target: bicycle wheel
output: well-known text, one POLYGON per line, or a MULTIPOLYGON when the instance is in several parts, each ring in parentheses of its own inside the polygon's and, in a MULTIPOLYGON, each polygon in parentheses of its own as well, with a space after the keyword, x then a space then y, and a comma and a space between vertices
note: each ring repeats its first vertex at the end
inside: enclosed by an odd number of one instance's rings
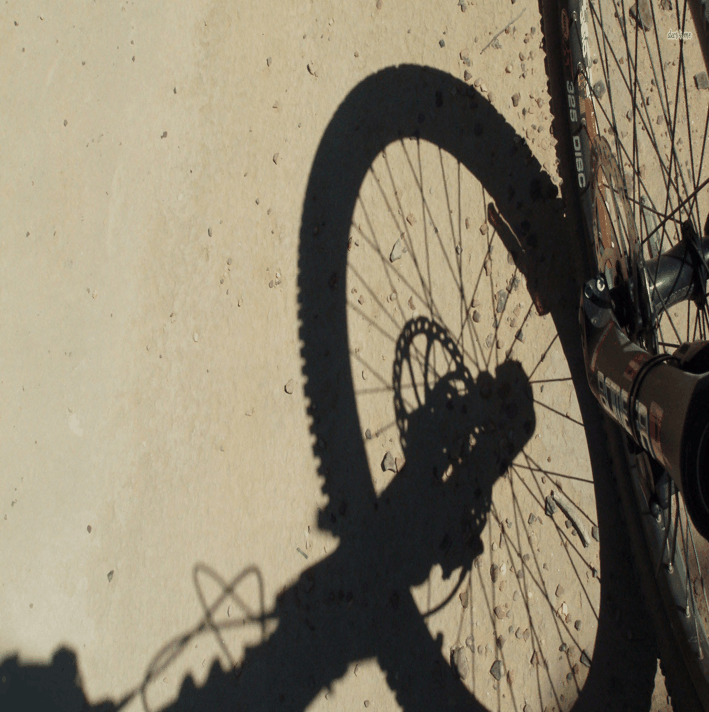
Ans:
MULTIPOLYGON (((527 700, 534 708, 569 710, 583 693, 591 669, 599 688, 588 700, 635 699, 629 688, 609 691, 613 656, 628 644, 630 623, 624 616, 622 639, 595 649, 602 619, 608 644, 614 609, 601 610, 600 563, 594 481, 586 436, 594 430, 576 396, 576 384, 584 385, 575 310, 578 287, 568 269, 575 247, 556 243, 563 230, 558 205, 530 153, 502 117, 472 88, 428 67, 400 67, 370 78, 345 101, 320 147, 303 219, 299 281, 304 365, 326 501, 318 523, 347 542, 362 524, 389 511, 389 493, 416 481, 408 467, 427 462, 420 480, 431 505, 418 520, 405 522, 413 538, 422 530, 432 532, 415 552, 401 551, 400 562, 419 555, 427 575, 410 583, 409 591, 438 649, 442 669, 452 666, 471 694, 485 709, 521 709, 527 700), (445 413, 448 407, 470 425, 458 433, 426 412, 445 413), (510 196, 511 174, 520 186, 536 181, 533 201, 510 196), (568 516, 556 507, 552 494, 573 500, 568 516)), ((424 683, 403 680, 386 668, 387 680, 401 701, 424 683)), ((656 660, 635 642, 632 655, 640 667, 656 660)), ((405 537, 397 536, 385 545, 409 547, 405 537)))
MULTIPOLYGON (((709 210, 707 135, 709 113, 705 71, 707 56, 705 9, 698 4, 671 1, 630 3, 599 0, 560 0, 543 3, 548 66, 565 200, 579 232, 586 234, 588 277, 601 272, 618 297, 616 315, 630 337, 653 353, 672 353, 682 342, 707 339, 709 323, 704 295, 672 306, 663 304, 657 319, 647 318, 641 274, 645 274, 651 292, 656 274, 642 266, 682 241, 683 230, 702 235, 709 210)), ((709 610, 703 572, 709 564, 708 545, 693 528, 680 493, 669 489, 668 478, 636 448, 623 448, 630 475, 619 482, 631 530, 636 541, 645 591, 655 615, 662 658, 677 709, 692 709, 709 704, 709 644, 706 634, 709 610)))

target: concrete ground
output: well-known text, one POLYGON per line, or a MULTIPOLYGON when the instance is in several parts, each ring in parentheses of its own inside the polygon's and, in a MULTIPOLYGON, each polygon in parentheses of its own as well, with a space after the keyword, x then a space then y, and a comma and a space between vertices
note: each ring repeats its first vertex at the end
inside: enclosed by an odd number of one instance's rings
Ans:
POLYGON ((0 395, 0 566, 0 668, 30 697, 41 689, 70 707, 206 709, 393 709, 464 704, 481 710, 666 709, 666 696, 629 568, 629 555, 605 463, 591 461, 584 415, 593 405, 579 395, 572 262, 558 185, 537 2, 489 3, 332 2, 49 3, 32 0, 0 8, 0 216, 0 395), (560 491, 575 504, 572 516, 546 514, 547 498, 560 491), (452 440, 447 407, 472 419, 472 429, 452 440), (432 431, 448 443, 443 461, 432 431), (572 518, 587 532, 586 548, 572 518))

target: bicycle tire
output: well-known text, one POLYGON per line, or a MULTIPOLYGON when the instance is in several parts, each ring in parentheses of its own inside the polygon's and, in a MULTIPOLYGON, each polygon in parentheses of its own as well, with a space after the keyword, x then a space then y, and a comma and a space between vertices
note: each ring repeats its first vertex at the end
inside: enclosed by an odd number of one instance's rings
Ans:
MULTIPOLYGON (((673 600, 669 590, 670 582, 662 567, 657 575, 643 521, 648 515, 648 507, 637 488, 637 468, 631 473, 633 458, 647 456, 629 452, 624 437, 616 426, 606 417, 607 438, 628 530, 635 554, 636 571, 640 579, 643 598, 654 623, 662 669, 674 707, 677 711, 709 709, 709 687, 706 669, 700 664, 683 631, 679 630, 675 615, 670 610, 673 600)), ((572 158, 574 147, 569 117, 569 95, 563 68, 563 50, 561 12, 565 8, 567 18, 578 12, 579 3, 572 0, 542 0, 540 4, 544 21, 548 78, 554 118, 553 129, 558 142, 557 148, 563 195, 567 212, 578 233, 586 236, 586 250, 582 256, 584 273, 590 277, 598 273, 596 245, 583 208, 577 168, 572 158)), ((707 56, 707 13, 706 0, 693 7, 692 12, 705 66, 709 60, 707 56)), ((615 131, 616 144, 618 123, 609 124, 615 131)), ((596 10, 596 17, 603 17, 602 10, 596 10)), ((673 126, 672 151, 676 122, 673 126)), ((618 4, 616 12, 624 11, 618 4)), ((692 133, 688 130, 690 145, 692 133)), ((632 121, 635 128, 635 113, 632 121)))

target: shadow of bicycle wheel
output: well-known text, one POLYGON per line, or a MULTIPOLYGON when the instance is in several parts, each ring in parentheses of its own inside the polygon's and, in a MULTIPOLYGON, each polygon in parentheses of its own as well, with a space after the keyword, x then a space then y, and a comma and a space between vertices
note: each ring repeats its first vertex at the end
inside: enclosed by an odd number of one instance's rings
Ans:
MULTIPOLYGON (((376 497, 358 409, 360 395, 352 375, 353 341, 349 329, 354 279, 347 273, 353 236, 367 239, 383 265, 390 261, 389 249, 397 234, 395 226, 386 240, 369 222, 371 211, 362 206, 362 185, 373 176, 381 184, 383 170, 371 172, 377 157, 386 163, 392 146, 416 156, 416 146, 429 143, 453 158, 483 186, 484 196, 490 201, 489 219, 525 283, 538 313, 549 312, 577 398, 581 418, 577 438, 585 437, 591 461, 600 540, 600 569, 602 577, 595 644, 585 657, 569 663, 572 682, 569 701, 563 697, 564 680, 545 679, 555 704, 564 710, 578 696, 574 709, 649 709, 656 667, 651 631, 644 619, 628 564, 631 556, 620 517, 597 407, 589 394, 584 374, 576 312, 580 251, 567 227, 557 190, 525 144, 497 110, 473 88, 438 70, 417 66, 402 66, 383 70, 359 84, 338 108, 322 139, 313 165, 304 204, 300 238, 299 281, 301 336, 307 397, 311 400, 312 432, 324 448, 316 446, 328 507, 321 512, 320 524, 346 541, 366 519, 376 497), (579 663, 591 663, 583 688, 577 681, 579 663), (359 210, 368 222, 354 220, 359 210)), ((386 209, 398 222, 402 241, 409 246, 411 235, 397 197, 397 185, 393 181, 386 209)), ((529 460, 523 466, 532 477, 522 486, 545 501, 536 474, 554 481, 554 471, 529 460)), ((554 523, 564 547, 582 549, 576 540, 554 523)), ((545 590, 545 606, 554 608, 553 593, 545 590)), ((542 557, 534 556, 534 568, 542 573, 542 557)), ((425 202, 423 180, 416 185, 425 202)), ((429 239, 439 239, 435 223, 429 239)), ((578 572, 580 588, 588 585, 578 572)))

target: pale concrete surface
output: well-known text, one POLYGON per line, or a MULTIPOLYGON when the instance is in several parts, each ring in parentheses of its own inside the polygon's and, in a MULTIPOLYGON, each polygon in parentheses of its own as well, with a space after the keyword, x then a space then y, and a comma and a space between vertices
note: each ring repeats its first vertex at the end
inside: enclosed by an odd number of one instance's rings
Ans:
MULTIPOLYGON (((193 579, 197 565, 209 567, 226 581, 255 566, 263 582, 265 610, 311 566, 326 560, 339 545, 336 536, 318 527, 318 509, 325 506, 301 373, 297 283, 300 220, 314 156, 328 124, 348 93, 374 72, 402 63, 428 65, 463 80, 462 50, 469 47, 471 79, 482 78, 484 95, 531 148, 530 155, 553 176, 555 167, 536 2, 457 4, 394 2, 264 2, 254 3, 9 3, 0 8, 1 146, 0 208, 1 468, 0 555, 0 655, 46 666, 61 645, 74 651, 84 693, 91 704, 120 700, 142 683, 151 662, 168 642, 199 625, 204 616, 193 579), (482 46, 524 9, 499 50, 482 46), (523 95, 518 109, 510 99, 517 90, 523 95)), ((601 600, 599 547, 569 547, 547 518, 528 545, 528 532, 505 550, 498 523, 489 524, 482 537, 486 553, 463 581, 470 600, 464 609, 458 594, 425 621, 444 658, 462 644, 470 671, 464 682, 485 709, 570 708, 587 678, 580 651, 593 652, 601 600), (518 566, 525 550, 535 559, 534 576, 516 604, 514 574, 506 591, 490 583, 490 565, 518 566), (507 637, 505 667, 518 673, 497 683, 489 673, 499 633, 507 637), (528 646, 495 620, 495 605, 514 607, 514 628, 534 630, 528 646), (575 648, 570 662, 557 649, 566 640, 575 648), (547 667, 529 664, 534 650, 548 662, 547 667), (475 635, 474 654, 464 647, 468 635, 475 635), (568 623, 555 612, 566 604, 568 623)), ((404 321, 426 309, 406 306, 415 276, 410 259, 393 278, 385 260, 366 261, 373 236, 380 236, 386 257, 411 210, 411 232, 469 217, 464 279, 485 281, 484 327, 495 317, 491 297, 513 273, 497 236, 491 277, 480 271, 485 254, 478 226, 486 220, 486 196, 466 169, 453 181, 465 197, 452 209, 444 180, 434 178, 422 209, 422 187, 412 178, 406 153, 415 142, 394 146, 373 164, 377 176, 399 176, 382 194, 397 197, 405 207, 394 230, 374 174, 367 174, 353 219, 355 246, 346 288, 379 297, 348 313, 353 374, 361 428, 391 428, 365 444, 375 491, 381 494, 394 478, 378 466, 387 450, 401 457, 391 395, 364 390, 362 370, 375 382, 390 380, 394 343, 404 321)), ((544 501, 557 474, 592 526, 598 522, 591 468, 579 408, 552 319, 536 315, 524 280, 509 302, 529 318, 527 338, 513 353, 534 383, 536 429, 517 462, 529 486, 499 480, 493 492, 493 515, 523 530, 531 511, 544 520, 544 501)), ((214 634, 203 630, 144 690, 153 709, 176 699, 187 674, 201 687, 215 659, 225 666, 240 660, 245 646, 261 640, 258 625, 214 634)), ((399 708, 380 666, 371 661, 353 661, 344 677, 316 694, 309 709, 399 708)), ((429 260, 451 318, 436 314, 452 330, 464 330, 459 300, 445 271, 455 258, 451 243, 429 260)), ((438 569, 412 592, 421 612, 429 610, 452 591, 438 569)), ((423 146, 422 174, 457 175, 456 159, 423 146)), ((514 342, 515 327, 505 324, 502 349, 487 348, 491 373, 514 342)), ((238 588, 242 601, 257 609, 258 592, 253 575, 238 588)), ((222 587, 207 575, 197 574, 208 604, 218 599, 222 587)), ((219 608, 221 617, 242 617, 233 598, 219 608)), ((563 226, 558 205, 546 217, 563 226)), ((522 217, 536 210, 526 196, 522 217)), ((127 708, 143 708, 137 696, 127 708)))

